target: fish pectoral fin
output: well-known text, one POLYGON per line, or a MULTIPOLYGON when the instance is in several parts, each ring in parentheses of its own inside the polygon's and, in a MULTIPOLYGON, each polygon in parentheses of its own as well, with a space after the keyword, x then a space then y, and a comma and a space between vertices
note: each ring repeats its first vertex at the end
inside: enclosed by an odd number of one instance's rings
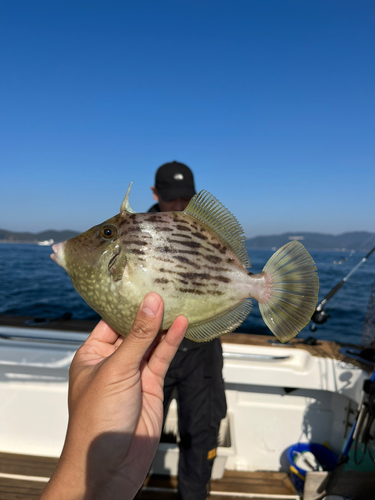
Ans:
POLYGON ((234 215, 219 202, 215 197, 205 190, 202 190, 192 198, 190 202, 184 211, 184 213, 193 217, 203 223, 216 233, 220 239, 222 239, 225 244, 229 246, 246 268, 250 267, 251 263, 245 245, 245 237, 241 226, 234 215))
POLYGON ((225 334, 231 332, 241 325, 242 323, 250 313, 252 308, 252 300, 246 299, 237 307, 229 312, 206 323, 199 325, 189 327, 185 336, 186 338, 196 342, 206 342, 225 334))
POLYGON ((121 249, 118 250, 111 258, 108 265, 108 271, 114 281, 118 281, 122 279, 123 273, 127 264, 127 258, 125 252, 121 252, 121 249))

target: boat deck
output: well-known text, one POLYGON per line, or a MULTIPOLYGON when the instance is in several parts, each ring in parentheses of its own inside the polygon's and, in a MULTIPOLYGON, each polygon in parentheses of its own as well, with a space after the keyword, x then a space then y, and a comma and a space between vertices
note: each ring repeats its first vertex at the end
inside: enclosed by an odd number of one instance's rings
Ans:
MULTIPOLYGON (((223 478, 216 480, 211 480, 210 485, 210 493, 209 498, 220 500, 234 500, 239 498, 266 499, 264 500, 277 498, 284 499, 295 499, 299 498, 291 481, 287 474, 282 472, 266 472, 260 471, 254 472, 232 471, 226 470, 223 478)), ((177 499, 177 478, 173 477, 159 476, 149 476, 146 480, 142 489, 136 497, 136 500, 173 500, 177 499)))
MULTIPOLYGON (((296 500, 300 498, 297 494, 287 473, 279 472, 253 472, 231 471, 226 470, 223 478, 211 481, 211 491, 208 498, 212 500, 236 500, 240 499, 265 500, 296 500)), ((0 500, 37 500, 58 463, 56 458, 40 457, 5 453, 0 453, 0 500)), ((372 472, 347 471, 329 494, 349 494, 362 500, 372 500, 375 484, 375 478, 372 472)), ((149 475, 146 479, 142 488, 136 497, 136 500, 177 500, 177 477, 149 475)), ((306 482, 304 496, 304 500, 315 500, 317 496, 316 489, 327 473, 308 473, 306 482)))
MULTIPOLYGON (((22 499, 27 500, 38 499, 57 463, 57 458, 50 458, 4 453, 0 453, 0 500, 17 500, 22 499)), ((236 500, 240 498, 249 498, 263 500, 278 498, 286 500, 299 499, 287 473, 279 472, 253 472, 225 471, 223 478, 211 481, 211 493, 209 497, 216 500, 236 500)), ((177 500, 177 481, 176 477, 150 475, 146 479, 142 489, 137 496, 137 500, 177 500)))
POLYGON ((0 496, 1 500, 17 500, 21 499, 30 500, 39 498, 40 495, 56 466, 58 459, 5 453, 0 453, 0 496))

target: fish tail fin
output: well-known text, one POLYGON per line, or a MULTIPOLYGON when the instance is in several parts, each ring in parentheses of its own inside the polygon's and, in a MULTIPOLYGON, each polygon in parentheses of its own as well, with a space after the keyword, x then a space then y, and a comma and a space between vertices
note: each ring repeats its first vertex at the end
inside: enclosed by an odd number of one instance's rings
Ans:
POLYGON ((279 249, 269 260, 263 270, 270 284, 268 299, 259 304, 260 311, 264 321, 279 341, 286 342, 294 337, 308 324, 315 309, 318 297, 319 282, 314 261, 302 244, 297 241, 292 241, 279 249))

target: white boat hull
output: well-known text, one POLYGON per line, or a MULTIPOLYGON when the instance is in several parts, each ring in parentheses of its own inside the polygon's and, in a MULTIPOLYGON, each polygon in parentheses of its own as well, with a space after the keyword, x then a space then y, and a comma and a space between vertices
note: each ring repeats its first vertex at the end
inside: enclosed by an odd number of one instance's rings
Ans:
MULTIPOLYGON (((296 348, 226 343, 223 338, 224 374, 228 407, 228 415, 221 428, 221 444, 212 477, 221 477, 224 469, 242 471, 287 471, 289 466, 286 456, 286 448, 297 442, 328 442, 333 451, 339 452, 353 420, 352 412, 359 403, 363 381, 368 375, 365 371, 351 364, 326 357, 313 356, 305 350, 296 348)), ((69 367, 78 346, 88 335, 81 333, 8 327, 0 327, 0 434, 1 452, 41 456, 58 457, 62 449, 68 420, 67 401, 69 367)), ((154 472, 176 475, 177 471, 178 451, 177 445, 161 443, 153 467, 154 472)), ((176 406, 174 402, 170 409, 167 422, 169 429, 177 430, 176 406)))

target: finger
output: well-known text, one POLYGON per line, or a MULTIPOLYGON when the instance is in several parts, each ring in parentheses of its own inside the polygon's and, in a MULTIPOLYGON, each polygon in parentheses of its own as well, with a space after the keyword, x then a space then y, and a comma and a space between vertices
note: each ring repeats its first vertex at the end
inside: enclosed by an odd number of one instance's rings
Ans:
POLYGON ((128 334, 115 353, 117 360, 120 360, 121 366, 126 370, 130 367, 138 367, 150 346, 159 332, 161 326, 163 314, 163 301, 159 294, 153 293, 148 293, 139 308, 133 324, 128 334))
POLYGON ((119 334, 112 328, 102 319, 96 326, 85 342, 90 342, 94 340, 98 340, 98 341, 107 343, 112 345, 119 339, 119 334))
POLYGON ((150 357, 148 364, 149 369, 157 376, 164 378, 171 362, 175 355, 180 344, 184 337, 188 327, 188 322, 187 318, 183 316, 179 316, 175 320, 165 336, 150 357))

